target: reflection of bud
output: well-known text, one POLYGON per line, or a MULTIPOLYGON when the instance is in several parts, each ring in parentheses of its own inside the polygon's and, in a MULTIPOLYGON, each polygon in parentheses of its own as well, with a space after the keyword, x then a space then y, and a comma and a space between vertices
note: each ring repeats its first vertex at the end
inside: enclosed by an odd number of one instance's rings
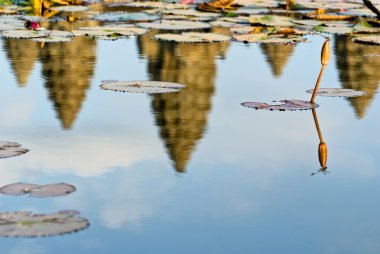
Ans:
POLYGON ((327 164, 327 146, 324 142, 320 142, 318 149, 319 162, 320 162, 321 167, 323 170, 327 169, 326 162, 327 164))
POLYGON ((328 64, 330 57, 330 40, 331 39, 327 38, 322 47, 321 56, 321 64, 324 66, 328 64))

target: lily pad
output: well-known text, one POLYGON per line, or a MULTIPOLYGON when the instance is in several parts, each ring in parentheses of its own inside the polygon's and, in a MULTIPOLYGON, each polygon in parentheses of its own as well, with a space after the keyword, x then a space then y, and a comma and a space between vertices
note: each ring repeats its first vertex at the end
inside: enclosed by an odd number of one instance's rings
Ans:
POLYGON ((109 13, 104 13, 94 16, 93 19, 103 21, 107 21, 114 22, 119 21, 140 22, 145 22, 158 20, 159 18, 158 16, 147 14, 148 13, 138 12, 131 13, 125 12, 107 12, 109 13))
POLYGON ((4 141, 0 141, 0 159, 7 158, 20 155, 25 153, 29 151, 30 150, 26 149, 20 147, 21 145, 17 143, 13 142, 4 141))
POLYGON ((188 5, 175 3, 158 2, 150 1, 147 1, 143 2, 135 2, 123 4, 123 6, 133 7, 140 8, 148 8, 167 9, 188 9, 189 7, 188 5))
POLYGON ((63 6, 52 7, 49 9, 55 11, 72 12, 81 12, 89 10, 89 8, 85 6, 75 5, 63 6))
POLYGON ((0 193, 7 195, 20 195, 29 194, 30 197, 55 197, 67 195, 75 191, 76 190, 75 186, 64 183, 58 183, 45 185, 41 185, 25 183, 13 183, 0 188, 0 193))
POLYGON ((350 34, 354 31, 353 28, 349 27, 338 26, 334 27, 326 26, 317 26, 313 28, 315 29, 313 30, 324 33, 337 34, 350 34))
POLYGON ((41 185, 25 183, 15 183, 7 185, 6 185, 0 188, 0 193, 4 194, 5 195, 12 195, 16 196, 23 195, 30 192, 32 189, 39 188, 41 185))
POLYGON ((136 36, 144 34, 148 32, 148 30, 146 29, 134 26, 95 26, 93 27, 80 27, 76 30, 72 31, 73 34, 77 36, 83 35, 90 36, 110 36, 118 34, 120 36, 136 36))
POLYGON ((210 22, 211 25, 215 27, 219 27, 232 28, 236 28, 243 27, 246 25, 230 22, 221 20, 218 20, 210 22))
POLYGON ((7 38, 26 39, 34 38, 45 37, 49 35, 49 31, 43 30, 39 31, 31 30, 23 30, 19 29, 21 30, 8 30, 1 32, 1 36, 7 38))
POLYGON ((295 20, 289 17, 282 16, 268 15, 252 15, 254 16, 250 16, 249 22, 253 25, 269 26, 278 27, 291 27, 296 25, 291 21, 295 20))
POLYGON ((309 109, 317 108, 319 105, 315 103, 311 103, 307 101, 295 100, 282 100, 277 102, 279 102, 279 104, 270 104, 258 102, 245 102, 240 104, 244 106, 251 108, 258 109, 282 111, 306 110, 311 110, 309 109))
POLYGON ((181 9, 173 9, 171 10, 163 10, 162 13, 165 14, 180 15, 187 16, 200 17, 204 18, 215 19, 221 16, 221 14, 215 13, 209 13, 197 11, 193 9, 179 10, 181 9))
POLYGON ((145 28, 159 29, 162 30, 199 30, 210 29, 211 25, 207 23, 203 22, 180 21, 179 21, 162 20, 160 23, 138 23, 137 26, 145 28))
POLYGON ((378 35, 372 35, 370 36, 363 36, 353 37, 352 40, 353 41, 357 43, 367 44, 374 45, 380 45, 380 36, 378 35))
POLYGON ((67 31, 63 31, 54 30, 50 31, 49 35, 45 37, 37 38, 32 39, 33 41, 50 43, 53 42, 68 42, 72 41, 73 33, 67 31))
POLYGON ((0 236, 7 237, 43 237, 50 236, 67 234, 79 231, 85 229, 90 225, 87 219, 76 214, 64 212, 58 212, 50 214, 34 214, 30 212, 22 211, 16 212, 4 212, 0 213, 0 236))
POLYGON ((278 35, 258 34, 233 34, 233 38, 237 41, 243 42, 246 43, 259 43, 280 44, 293 44, 307 41, 307 39, 301 36, 288 36, 278 35))
POLYGON ((210 33, 209 33, 187 32, 189 33, 175 34, 158 34, 153 36, 154 39, 165 41, 175 42, 196 43, 204 43, 219 42, 223 42, 230 41, 232 37, 220 34, 210 33))
MULTIPOLYGON (((362 91, 352 90, 353 89, 334 88, 319 88, 316 94, 316 95, 320 96, 331 97, 356 97, 365 95, 366 93, 362 91)), ((307 93, 311 93, 311 95, 314 91, 314 89, 311 89, 306 91, 307 93)))
POLYGON ((137 93, 148 93, 152 94, 157 93, 168 93, 177 92, 185 86, 181 84, 177 83, 166 82, 156 81, 103 81, 100 87, 104 90, 109 90, 122 92, 137 93))

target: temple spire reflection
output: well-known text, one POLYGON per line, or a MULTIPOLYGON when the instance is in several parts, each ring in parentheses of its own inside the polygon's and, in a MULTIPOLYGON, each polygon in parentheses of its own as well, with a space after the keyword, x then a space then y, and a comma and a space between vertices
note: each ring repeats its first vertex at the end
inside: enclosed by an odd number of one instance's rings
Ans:
POLYGON ((379 70, 380 66, 380 57, 371 57, 371 55, 379 55, 379 50, 377 47, 364 45, 352 42, 349 37, 335 37, 335 50, 336 62, 339 73, 339 77, 342 88, 358 90, 366 92, 367 93, 363 96, 347 98, 354 110, 357 118, 361 119, 365 116, 368 108, 377 92, 380 80, 380 74, 379 70))
POLYGON ((228 43, 201 44, 162 43, 151 39, 152 33, 138 38, 138 46, 141 56, 146 57, 148 61, 148 71, 152 80, 180 83, 187 86, 178 93, 160 94, 152 95, 152 111, 155 117, 156 124, 160 130, 160 135, 165 145, 168 154, 177 172, 184 172, 198 141, 201 140, 207 125, 208 114, 212 106, 212 97, 214 93, 214 83, 217 67, 215 62, 215 58, 220 57, 224 57, 228 48, 228 43))
POLYGON ((288 45, 268 44, 260 44, 260 47, 262 51, 266 58, 266 62, 268 63, 271 68, 272 74, 276 77, 280 77, 290 58, 293 54, 294 48, 295 50, 296 45, 288 45))

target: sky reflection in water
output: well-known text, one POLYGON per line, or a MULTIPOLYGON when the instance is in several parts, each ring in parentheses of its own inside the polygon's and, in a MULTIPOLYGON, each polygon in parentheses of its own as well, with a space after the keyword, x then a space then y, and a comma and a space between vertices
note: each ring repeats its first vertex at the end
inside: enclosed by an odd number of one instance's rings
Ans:
POLYGON ((339 87, 360 89, 369 93, 364 97, 349 99, 316 97, 320 106, 316 111, 322 132, 329 149, 328 168, 329 174, 309 176, 320 168, 317 149, 319 142, 311 112, 268 112, 246 109, 239 104, 245 101, 268 101, 283 99, 309 99, 311 95, 304 92, 314 86, 320 67, 320 48, 324 39, 313 36, 311 43, 287 47, 247 45, 237 43, 202 45, 165 44, 152 41, 149 36, 113 42, 75 38, 73 42, 65 44, 49 44, 42 48, 26 41, 4 40, 0 42, 1 101, 0 118, 1 139, 18 142, 31 151, 25 155, 0 161, 0 185, 19 181, 40 183, 65 182, 75 185, 78 191, 66 197, 53 199, 31 199, 24 197, 0 197, 0 211, 30 210, 38 212, 52 212, 64 209, 77 209, 91 222, 90 228, 77 234, 41 239, 0 239, 1 253, 233 253, 376 253, 380 252, 379 193, 380 140, 377 131, 380 126, 376 111, 380 103, 376 95, 379 79, 380 58, 363 56, 378 53, 378 48, 357 45, 344 38, 332 38, 333 55, 319 87, 339 87), (184 83, 188 86, 177 94, 152 95, 117 93, 99 90, 100 81, 105 79, 128 80, 158 80, 184 83))

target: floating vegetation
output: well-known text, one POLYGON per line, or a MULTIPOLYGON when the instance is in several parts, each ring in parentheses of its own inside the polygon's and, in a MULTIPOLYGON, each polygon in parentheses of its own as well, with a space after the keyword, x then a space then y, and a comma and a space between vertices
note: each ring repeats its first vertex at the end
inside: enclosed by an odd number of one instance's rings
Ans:
POLYGON ((116 81, 110 80, 112 81, 103 81, 100 87, 104 90, 109 90, 121 92, 138 93, 147 93, 151 94, 162 93, 170 93, 177 92, 181 89, 185 87, 184 85, 177 83, 166 82, 156 81, 116 81))
POLYGON ((237 23, 230 22, 221 20, 218 20, 210 22, 211 25, 215 27, 219 27, 234 28, 239 28, 245 26, 245 25, 237 23))
POLYGON ((113 22, 117 21, 138 22, 145 22, 158 20, 159 18, 158 16, 152 15, 142 12, 136 12, 132 13, 124 12, 109 12, 105 13, 99 14, 93 17, 93 19, 101 21, 108 21, 113 22))
POLYGON ((162 20, 161 22, 157 23, 138 23, 137 26, 145 28, 159 29, 162 30, 199 30, 210 29, 211 25, 207 23, 203 22, 180 21, 178 21, 162 20))
POLYGON ((60 211, 50 214, 34 214, 31 212, 19 211, 17 212, 4 212, 0 213, 0 236, 7 237, 43 237, 50 236, 67 234, 79 231, 87 228, 90 224, 88 220, 78 215, 80 212, 64 211, 60 211))
POLYGON ((32 39, 33 41, 49 43, 62 42, 68 42, 72 41, 73 33, 67 31, 51 30, 48 36, 44 37, 36 38, 32 39))
POLYGON ((57 183, 53 184, 41 185, 25 183, 13 183, 0 188, 0 193, 7 195, 20 195, 29 194, 30 197, 55 197, 67 195, 75 191, 76 190, 75 186, 69 184, 63 183, 57 183))
MULTIPOLYGON (((366 93, 362 91, 353 90, 353 89, 333 88, 319 88, 317 92, 316 93, 317 96, 334 97, 356 97, 365 95, 366 93)), ((315 89, 311 89, 306 91, 308 93, 313 93, 315 89)))
POLYGON ((315 29, 313 30, 324 33, 337 34, 341 34, 341 35, 345 34, 349 34, 353 33, 354 29, 352 27, 336 26, 317 26, 313 28, 315 29))
POLYGON ((221 16, 221 14, 215 13, 208 13, 197 11, 193 9, 179 10, 181 9, 173 9, 171 10, 163 10, 162 13, 165 14, 179 15, 188 16, 198 17, 202 18, 215 19, 221 16))
POLYGON ((158 34, 153 36, 153 38, 158 40, 174 42, 195 43, 203 43, 222 42, 226 42, 231 40, 231 37, 229 36, 219 34, 211 33, 210 33, 209 33, 187 32, 189 33, 175 34, 158 34))
MULTIPOLYGON (((148 8, 167 9, 188 9, 189 7, 188 5, 182 4, 171 3, 163 2, 145 1, 147 2, 134 2, 130 3, 122 4, 124 6, 140 8, 148 8)), ((120 4, 116 3, 115 4, 111 4, 111 6, 120 6, 120 4)))
POLYGON ((297 35, 290 36, 274 34, 270 35, 271 34, 262 33, 254 34, 248 33, 246 34, 233 34, 233 38, 237 41, 247 43, 259 43, 280 44, 293 44, 307 41, 307 39, 301 36, 295 36, 297 35))
POLYGON ((278 27, 291 27, 296 25, 291 21, 295 20, 289 17, 282 16, 266 15, 253 15, 255 16, 250 16, 249 22, 253 25, 269 26, 278 27))
POLYGON ((89 10, 89 8, 85 6, 79 5, 70 5, 68 6, 62 6, 52 7, 49 9, 55 11, 70 12, 81 12, 89 10))
POLYGON ((50 32, 45 30, 38 30, 40 31, 32 30, 23 30, 19 29, 21 30, 7 30, 0 33, 1 36, 5 38, 25 39, 29 39, 34 38, 44 37, 48 36, 50 32))
POLYGON ((217 20, 223 21, 239 24, 249 25, 250 24, 249 19, 249 17, 241 16, 237 16, 239 17, 223 17, 217 20))
POLYGON ((338 27, 351 27, 352 25, 350 22, 346 21, 326 21, 312 20, 309 19, 305 20, 294 20, 292 21, 294 24, 308 26, 314 27, 317 26, 338 27))
POLYGON ((361 21, 353 27, 355 33, 361 33, 372 34, 376 34, 380 33, 380 29, 379 27, 375 27, 370 24, 369 23, 365 21, 361 21))
POLYGON ((13 142, 4 141, 0 141, 0 159, 12 157, 16 156, 21 155, 29 151, 28 149, 23 148, 22 149, 20 144, 13 142))
POLYGON ((269 12, 270 10, 266 8, 252 8, 245 7, 241 8, 237 9, 239 10, 233 11, 233 13, 241 15, 256 15, 260 14, 261 15, 269 12))
POLYGON ((87 36, 108 36, 112 37, 123 36, 136 36, 144 34, 148 32, 148 30, 146 29, 134 26, 94 26, 92 27, 79 27, 78 30, 73 30, 72 33, 76 36, 86 35, 87 36))
POLYGON ((353 42, 366 44, 375 45, 380 45, 380 36, 375 35, 372 35, 368 36, 363 36, 353 37, 352 40, 353 42))
POLYGON ((241 105, 246 107, 253 108, 257 110, 259 109, 275 111, 286 111, 305 110, 309 110, 315 108, 317 108, 319 105, 315 103, 307 102, 309 101, 293 100, 282 100, 277 102, 279 102, 279 104, 270 104, 258 102, 247 102, 241 103, 241 105))

